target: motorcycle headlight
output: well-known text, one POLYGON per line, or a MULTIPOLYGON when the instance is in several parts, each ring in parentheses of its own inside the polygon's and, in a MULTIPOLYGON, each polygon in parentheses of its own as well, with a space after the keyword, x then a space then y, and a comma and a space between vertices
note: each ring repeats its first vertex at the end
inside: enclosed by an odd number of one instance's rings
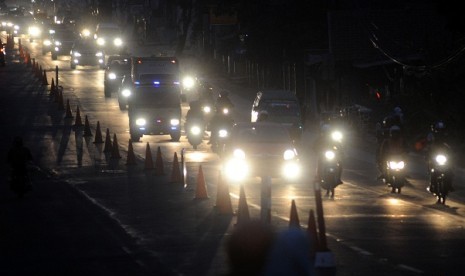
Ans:
POLYGON ((290 149, 289 149, 285 151, 283 155, 284 160, 290 160, 295 158, 296 156, 295 151, 294 151, 290 149))
POLYGON ((342 138, 343 138, 342 132, 339 131, 335 131, 331 133, 331 136, 332 140, 333 140, 337 142, 342 142, 342 138))
POLYGON ((83 29, 81 32, 82 36, 87 37, 91 36, 90 35, 90 31, 87 29, 83 29))
POLYGON ((117 79, 116 78, 116 74, 112 72, 108 74, 108 78, 111 80, 117 79))
POLYGON ((105 40, 102 38, 98 38, 97 40, 97 44, 101 46, 105 45, 105 40))
POLYGON ((235 149, 233 152, 233 156, 236 158, 241 159, 245 159, 245 152, 243 150, 239 149, 235 149))
POLYGON ((390 161, 389 163, 389 167, 394 170, 399 170, 403 169, 405 165, 404 161, 398 161, 400 162, 394 161, 390 161))
POLYGON ((447 157, 445 155, 439 154, 438 154, 435 158, 436 163, 440 166, 444 166, 445 165, 447 161, 447 157))
POLYGON ((180 122, 179 119, 172 119, 171 118, 170 123, 172 126, 176 126, 179 125, 180 122))
POLYGON ((283 177, 289 180, 294 180, 299 178, 301 174, 301 167, 299 163, 297 162, 289 161, 291 162, 286 162, 282 168, 282 173, 283 177))
POLYGON ((325 152, 325 158, 328 160, 333 160, 335 157, 335 152, 333 151, 329 151, 331 150, 325 152))
POLYGON ((54 44, 56 46, 60 46, 62 43, 59 41, 55 41, 54 44))
POLYGON ((104 56, 103 55, 103 53, 101 52, 97 52, 95 55, 95 56, 100 57, 104 56))
POLYGON ((211 107, 209 106, 205 106, 204 105, 203 110, 205 113, 210 113, 211 111, 211 107))
POLYGON ((73 56, 78 57, 82 56, 81 55, 79 52, 75 52, 74 51, 73 56))
POLYGON ((201 128, 198 126, 193 126, 190 128, 190 132, 194 135, 198 135, 201 134, 201 128))
POLYGON ((218 133, 218 135, 220 138, 224 138, 228 136, 228 131, 224 129, 220 129, 218 133))
POLYGON ((184 76, 183 82, 182 80, 183 86, 186 89, 191 89, 194 85, 195 81, 193 80, 195 79, 190 76, 186 76, 185 78, 184 76))
POLYGON ((125 97, 129 97, 131 94, 131 90, 129 89, 123 89, 121 92, 121 94, 125 97))
POLYGON ((49 34, 55 34, 55 30, 51 29, 50 31, 49 29, 49 34))
POLYGON ((115 46, 121 46, 123 43, 122 39, 120 38, 115 38, 113 42, 115 46))
POLYGON ((136 125, 141 126, 145 126, 146 124, 146 120, 143 118, 138 118, 136 121, 136 125))
POLYGON ((45 46, 49 46, 53 43, 49 40, 47 39, 43 41, 43 43, 45 46))
POLYGON ((222 110, 223 114, 226 114, 224 115, 229 114, 229 109, 227 108, 223 108, 222 110))

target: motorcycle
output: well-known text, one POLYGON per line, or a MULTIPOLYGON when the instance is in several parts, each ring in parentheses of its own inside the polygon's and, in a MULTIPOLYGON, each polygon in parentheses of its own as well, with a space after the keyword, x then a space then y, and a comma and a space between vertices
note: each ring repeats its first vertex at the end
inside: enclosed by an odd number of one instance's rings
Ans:
POLYGON ((192 121, 186 122, 186 128, 187 133, 186 133, 188 141, 192 145, 194 150, 196 150, 203 140, 204 130, 204 122, 200 120, 194 120, 196 121, 192 121))
POLYGON ((437 197, 437 204, 445 204, 445 202, 451 187, 451 173, 447 155, 443 153, 439 153, 435 155, 430 167, 430 186, 428 190, 437 197))
POLYGON ((390 156, 386 162, 385 166, 385 176, 382 181, 389 186, 387 187, 391 187, 391 193, 401 193, 401 189, 405 184, 406 179, 405 178, 405 164, 404 159, 400 156, 390 156))
POLYGON ((340 165, 339 160, 338 154, 339 156, 339 149, 334 146, 325 150, 323 155, 320 159, 319 163, 320 169, 319 167, 320 173, 320 184, 322 188, 326 190, 326 196, 331 196, 329 197, 334 198, 335 189, 339 184, 339 175, 340 165))

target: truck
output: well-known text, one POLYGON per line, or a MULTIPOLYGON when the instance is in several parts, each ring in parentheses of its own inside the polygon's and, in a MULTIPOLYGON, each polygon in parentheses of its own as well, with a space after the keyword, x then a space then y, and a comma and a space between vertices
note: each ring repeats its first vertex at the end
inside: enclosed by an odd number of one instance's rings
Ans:
POLYGON ((181 88, 179 80, 179 63, 176 57, 131 57, 131 73, 130 77, 131 83, 130 90, 127 101, 128 105, 129 127, 131 140, 137 142, 144 135, 170 135, 173 142, 179 142, 181 135, 181 88))

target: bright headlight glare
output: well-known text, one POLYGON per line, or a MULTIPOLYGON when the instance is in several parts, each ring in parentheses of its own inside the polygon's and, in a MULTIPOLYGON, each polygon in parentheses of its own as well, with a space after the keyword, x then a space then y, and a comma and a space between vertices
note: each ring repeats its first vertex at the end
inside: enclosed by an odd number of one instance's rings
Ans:
POLYGON ((120 38, 115 38, 113 42, 115 46, 121 46, 123 43, 122 39, 120 38))
POLYGON ((73 54, 75 57, 79 57, 82 55, 78 52, 74 52, 73 54))
POLYGON ((98 52, 95 54, 98 58, 99 57, 103 56, 103 53, 102 52, 98 52))
POLYGON ((7 24, 8 27, 12 27, 13 25, 13 23, 9 22, 7 24))
POLYGON ((447 160, 447 157, 445 155, 439 154, 435 157, 435 161, 436 161, 438 165, 442 166, 446 164, 447 160))
POLYGON ((97 40, 97 44, 101 46, 105 44, 105 40, 102 38, 98 38, 97 40))
POLYGON ((210 113, 211 111, 211 107, 209 106, 205 106, 204 105, 203 110, 205 113, 210 113))
POLYGON ((108 74, 108 78, 112 80, 116 79, 116 74, 112 72, 108 74))
POLYGON ((343 137, 342 133, 339 131, 335 131, 331 133, 331 136, 334 141, 341 142, 343 137))
POLYGON ((183 84, 184 88, 187 88, 188 89, 193 87, 194 85, 194 79, 192 77, 188 76, 185 76, 183 80, 183 84))
POLYGON ((41 31, 38 27, 35 26, 31 26, 28 31, 29 35, 33 36, 37 36, 40 35, 41 31))
POLYGON ((146 124, 146 120, 143 118, 138 118, 136 121, 136 125, 141 126, 145 126, 146 124))
POLYGON ((236 158, 241 159, 245 159, 245 152, 243 150, 239 149, 235 149, 233 152, 233 157, 236 158))
POLYGON ((235 182, 240 181, 242 181, 248 176, 249 172, 249 167, 248 165, 244 160, 238 159, 233 158, 226 163, 225 167, 225 171, 226 177, 230 180, 235 182))
POLYGON ((125 97, 129 97, 131 95, 131 91, 128 89, 123 89, 121 92, 121 94, 125 97))
POLYGON ((172 126, 176 126, 179 125, 180 122, 179 119, 172 119, 171 118, 170 123, 172 126))
POLYGON ((54 34, 55 32, 55 30, 49 30, 49 34, 54 34))
POLYGON ((198 126, 192 126, 190 129, 191 134, 196 135, 202 134, 201 133, 201 128, 198 126))
POLYGON ((43 44, 46 46, 49 46, 53 43, 49 40, 44 40, 43 44))
POLYGON ((390 161, 389 163, 389 167, 394 170, 396 170, 403 169, 405 165, 404 161, 398 161, 400 162, 394 161, 390 161))
POLYGON ((229 109, 227 108, 223 108, 222 112, 224 113, 222 114, 228 114, 229 113, 229 109))
POLYGON ((289 160, 294 159, 296 155, 295 153, 296 152, 290 149, 289 149, 285 151, 283 155, 284 160, 289 160))
POLYGON ((90 31, 87 29, 83 29, 81 33, 82 33, 82 35, 86 37, 90 36, 90 31))
POLYGON ((222 138, 224 138, 228 136, 228 131, 224 129, 220 129, 218 133, 218 136, 222 138))
POLYGON ((325 158, 328 160, 333 160, 335 157, 335 152, 333 151, 326 151, 325 154, 325 158))
POLYGON ((299 163, 295 162, 286 162, 283 167, 282 169, 282 173, 283 177, 290 180, 294 180, 299 178, 301 174, 301 167, 299 163))
POLYGON ((15 30, 19 30, 21 28, 17 25, 15 25, 14 28, 15 30))
POLYGON ((56 41, 53 43, 57 46, 60 46, 62 43, 60 41, 56 41))

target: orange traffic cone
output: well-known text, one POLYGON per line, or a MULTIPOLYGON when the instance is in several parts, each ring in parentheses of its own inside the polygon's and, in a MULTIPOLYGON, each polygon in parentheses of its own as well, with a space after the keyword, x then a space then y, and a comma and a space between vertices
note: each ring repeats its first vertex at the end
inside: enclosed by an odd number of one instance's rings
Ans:
POLYGON ((136 160, 132 144, 132 140, 130 138, 129 140, 128 151, 127 156, 126 165, 136 165, 136 160))
POLYGON ((223 181, 221 175, 221 171, 219 171, 219 174, 217 187, 217 198, 215 207, 216 207, 218 214, 227 215, 233 215, 232 205, 231 200, 229 193, 229 188, 227 184, 223 183, 223 181))
POLYGON ((73 118, 73 117, 70 106, 69 99, 67 99, 66 109, 66 113, 65 118, 73 118))
POLYGON ((106 134, 104 150, 103 152, 108 153, 112 151, 112 143, 111 141, 109 129, 107 127, 106 134))
POLYGON ((26 57, 28 57, 26 59, 27 67, 31 67, 31 60, 30 53, 27 53, 26 57))
POLYGON ((84 134, 83 134, 85 137, 92 136, 92 134, 89 123, 88 117, 86 114, 85 119, 85 121, 84 134))
POLYGON ((311 250, 310 254, 313 258, 314 257, 318 248, 318 238, 317 233, 316 222, 313 210, 310 210, 308 224, 307 232, 311 241, 312 241, 312 245, 310 249, 311 250))
POLYGON ((46 71, 44 68, 43 73, 42 85, 48 85, 47 74, 46 76, 46 71))
POLYGON ((171 182, 173 183, 177 183, 181 181, 181 174, 178 159, 177 154, 178 153, 174 152, 174 156, 172 165, 171 182))
POLYGON ((52 95, 54 95, 56 91, 55 91, 56 89, 53 77, 51 80, 50 93, 50 95, 54 96, 52 95))
POLYGON ((111 157, 113 159, 117 159, 121 158, 121 156, 119 152, 119 146, 117 141, 117 137, 115 133, 113 139, 113 144, 112 148, 111 157))
POLYGON ((207 192, 205 178, 203 172, 202 167, 200 164, 197 178, 197 183, 196 190, 195 199, 208 199, 209 197, 207 192))
POLYGON ((290 219, 289 223, 289 227, 296 227, 300 228, 300 223, 296 207, 295 200, 292 200, 291 207, 290 219))
POLYGON ((250 220, 250 215, 244 189, 243 185, 241 185, 240 188, 240 194, 238 210, 237 217, 237 222, 236 224, 238 225, 249 222, 250 220))
POLYGON ((79 106, 77 106, 76 115, 75 123, 74 126, 77 127, 83 126, 82 120, 81 118, 79 106))
POLYGON ((164 163, 162 157, 161 150, 160 146, 158 146, 157 151, 155 167, 156 171, 156 175, 163 175, 165 174, 164 169, 164 163))
POLYGON ((94 144, 97 144, 104 143, 102 136, 100 125, 99 121, 97 121, 96 134, 94 141, 94 144))
POLYGON ((150 170, 154 168, 153 163, 153 161, 150 146, 148 142, 147 141, 146 150, 145 167, 144 166, 145 170, 150 170))

